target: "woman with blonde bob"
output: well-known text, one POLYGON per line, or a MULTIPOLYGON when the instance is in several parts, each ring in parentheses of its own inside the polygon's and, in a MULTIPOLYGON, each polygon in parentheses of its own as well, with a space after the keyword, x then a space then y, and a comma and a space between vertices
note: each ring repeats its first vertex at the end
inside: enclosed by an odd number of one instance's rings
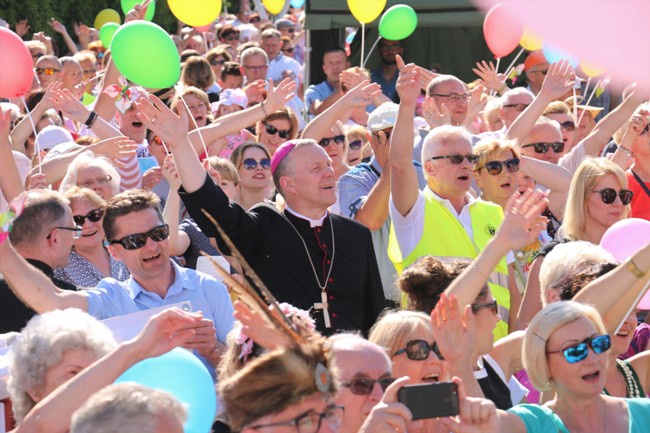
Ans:
POLYGON ((594 308, 574 301, 561 301, 549 305, 537 314, 526 331, 523 348, 523 363, 537 389, 555 392, 555 398, 542 406, 525 404, 517 406, 507 411, 497 411, 496 417, 480 423, 474 423, 469 431, 479 431, 483 433, 507 432, 512 433, 564 432, 569 433, 586 432, 620 432, 641 433, 646 431, 650 421, 650 400, 646 398, 626 399, 611 397, 601 394, 606 379, 607 355, 611 341, 600 316, 594 308))

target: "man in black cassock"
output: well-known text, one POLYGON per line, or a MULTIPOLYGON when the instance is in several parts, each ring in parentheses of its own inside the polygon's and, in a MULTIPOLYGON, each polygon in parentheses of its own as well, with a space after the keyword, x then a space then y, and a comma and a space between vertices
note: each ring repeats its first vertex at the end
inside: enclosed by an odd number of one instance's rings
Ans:
POLYGON ((283 145, 276 151, 271 162, 271 169, 276 187, 286 200, 286 210, 280 214, 271 204, 261 204, 247 212, 238 205, 231 202, 200 166, 198 160, 187 144, 182 143, 172 146, 176 163, 184 188, 180 193, 187 210, 207 236, 216 237, 220 250, 225 254, 231 253, 215 227, 203 213, 202 208, 216 219, 254 270, 278 300, 306 310, 311 309, 319 331, 328 335, 340 330, 359 330, 367 333, 384 307, 385 302, 369 229, 356 222, 328 212, 328 208, 336 202, 336 181, 326 152, 312 140, 294 140, 283 145))
MULTIPOLYGON (((293 140, 278 148, 270 164, 276 188, 283 196, 287 205, 285 211, 280 214, 274 207, 262 204, 247 212, 236 204, 232 203, 207 174, 191 144, 187 134, 188 116, 183 108, 179 117, 153 96, 152 102, 142 99, 137 105, 139 112, 138 117, 171 148, 183 188, 179 192, 188 211, 206 235, 216 239, 223 254, 231 254, 217 230, 202 212, 203 208, 220 224, 250 265, 280 302, 286 302, 303 309, 312 309, 319 331, 328 335, 340 330, 359 330, 367 333, 384 307, 385 301, 369 230, 360 224, 328 212, 328 208, 336 202, 336 181, 330 158, 314 140, 293 140)), ((253 109, 265 115, 264 102, 253 109)))

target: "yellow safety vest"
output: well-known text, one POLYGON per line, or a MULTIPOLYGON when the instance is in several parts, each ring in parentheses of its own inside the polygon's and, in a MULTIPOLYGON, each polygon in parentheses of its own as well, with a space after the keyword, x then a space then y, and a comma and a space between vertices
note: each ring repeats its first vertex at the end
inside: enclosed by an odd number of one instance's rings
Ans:
MULTIPOLYGON (((389 258, 393 261, 399 273, 405 268, 416 262, 420 258, 424 256, 445 257, 459 257, 472 259, 476 258, 479 252, 484 249, 487 243, 495 234, 503 219, 503 212, 500 206, 477 199, 470 207, 470 214, 474 240, 472 241, 456 216, 437 200, 429 189, 425 188, 424 192, 425 200, 424 227, 422 237, 414 249, 407 257, 403 258, 396 237, 394 227, 391 223, 388 251, 389 258)), ((508 326, 510 303, 510 295, 507 288, 508 282, 508 270, 505 258, 503 258, 489 278, 488 285, 498 305, 499 314, 501 318, 494 331, 495 341, 508 335, 508 326)))

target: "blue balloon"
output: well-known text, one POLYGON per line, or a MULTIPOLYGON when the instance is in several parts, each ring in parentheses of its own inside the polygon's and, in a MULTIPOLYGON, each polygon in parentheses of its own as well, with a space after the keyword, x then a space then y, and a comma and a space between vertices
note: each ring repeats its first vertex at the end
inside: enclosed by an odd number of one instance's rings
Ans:
POLYGON ((544 55, 549 64, 555 63, 560 60, 568 60, 570 64, 574 69, 577 68, 579 62, 576 58, 571 56, 566 52, 558 49, 545 43, 542 49, 544 55))
POLYGON ((300 8, 304 6, 305 0, 291 0, 290 5, 294 8, 300 8))
POLYGON ((184 426, 184 433, 209 433, 216 413, 216 394, 213 381, 207 369, 198 358, 188 351, 180 348, 176 348, 170 352, 161 356, 144 360, 131 367, 118 378, 114 383, 133 382, 155 389, 167 391, 188 409, 188 417, 184 426))

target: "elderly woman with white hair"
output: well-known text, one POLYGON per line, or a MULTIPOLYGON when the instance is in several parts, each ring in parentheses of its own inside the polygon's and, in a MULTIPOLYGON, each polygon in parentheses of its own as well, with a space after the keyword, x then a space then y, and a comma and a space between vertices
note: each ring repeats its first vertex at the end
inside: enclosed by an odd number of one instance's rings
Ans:
POLYGON ((98 194, 102 199, 107 200, 111 198, 116 194, 120 192, 120 175, 110 161, 104 157, 96 156, 91 152, 84 152, 75 158, 69 166, 67 172, 60 185, 59 191, 64 192, 76 185, 83 188, 89 188, 98 194))

